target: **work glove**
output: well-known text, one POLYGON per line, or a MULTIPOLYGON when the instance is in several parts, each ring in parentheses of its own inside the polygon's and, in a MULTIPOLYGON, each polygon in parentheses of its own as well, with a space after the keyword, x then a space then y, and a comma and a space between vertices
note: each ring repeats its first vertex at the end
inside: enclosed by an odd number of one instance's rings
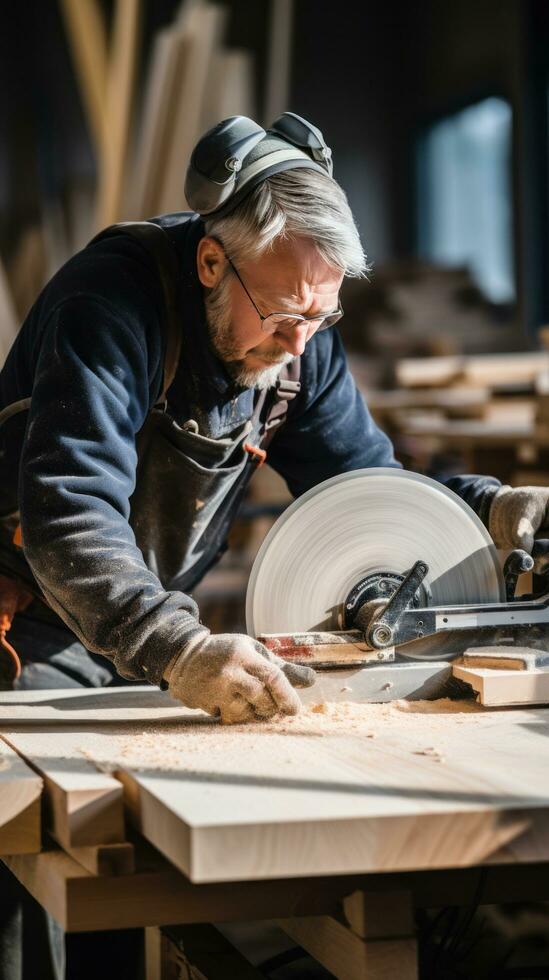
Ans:
POLYGON ((317 677, 311 668, 291 664, 272 654, 257 640, 243 634, 211 634, 206 632, 191 641, 171 663, 164 674, 171 695, 190 708, 199 708, 229 724, 269 718, 276 714, 295 715, 300 711, 301 703, 294 687, 310 687, 317 677))
POLYGON ((540 555, 547 550, 544 546, 547 542, 533 542, 537 533, 546 530, 549 539, 549 488, 533 486, 518 487, 502 486, 496 493, 491 503, 489 515, 489 532, 498 550, 520 548, 536 557, 536 552, 540 555))

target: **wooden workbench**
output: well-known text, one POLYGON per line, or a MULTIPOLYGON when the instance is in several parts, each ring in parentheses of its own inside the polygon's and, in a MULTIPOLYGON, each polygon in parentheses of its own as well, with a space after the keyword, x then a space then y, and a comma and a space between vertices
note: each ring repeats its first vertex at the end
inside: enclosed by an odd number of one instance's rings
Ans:
MULTIPOLYGON (((383 977, 394 951, 402 977, 415 977, 415 952, 410 927, 396 914, 391 928, 363 929, 357 921, 356 898, 344 922, 327 914, 346 895, 388 890, 417 905, 417 874, 436 876, 436 870, 490 866, 490 871, 536 867, 549 860, 548 709, 486 711, 471 702, 397 703, 381 705, 312 704, 296 719, 227 729, 197 712, 186 711, 158 691, 122 689, 116 691, 48 692, 0 697, 0 723, 4 740, 43 776, 49 803, 46 822, 63 848, 9 859, 10 867, 30 890, 69 930, 180 922, 284 916, 284 928, 340 977, 383 977), (124 838, 122 814, 125 807, 139 833, 154 846, 158 866, 108 877, 90 869, 90 851, 109 855, 134 846, 124 838), (334 946, 345 946, 345 969, 329 958, 334 946)), ((445 871, 439 889, 453 903, 445 871)), ((516 880, 514 872, 502 886, 501 901, 516 880)))

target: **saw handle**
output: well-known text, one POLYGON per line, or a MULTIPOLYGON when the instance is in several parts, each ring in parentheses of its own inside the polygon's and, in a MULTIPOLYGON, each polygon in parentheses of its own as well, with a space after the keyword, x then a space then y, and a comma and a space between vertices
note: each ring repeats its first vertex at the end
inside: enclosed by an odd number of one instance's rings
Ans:
POLYGON ((394 644, 394 629, 404 610, 408 607, 429 571, 429 566, 422 560, 416 562, 410 571, 395 591, 379 616, 367 622, 361 622, 361 614, 363 610, 359 610, 355 621, 357 626, 364 630, 366 642, 375 649, 382 649, 394 644))
POLYGON ((527 552, 521 549, 514 549, 506 558, 503 571, 506 593, 506 598, 509 603, 514 600, 518 578, 523 574, 532 570, 534 566, 534 558, 527 552))

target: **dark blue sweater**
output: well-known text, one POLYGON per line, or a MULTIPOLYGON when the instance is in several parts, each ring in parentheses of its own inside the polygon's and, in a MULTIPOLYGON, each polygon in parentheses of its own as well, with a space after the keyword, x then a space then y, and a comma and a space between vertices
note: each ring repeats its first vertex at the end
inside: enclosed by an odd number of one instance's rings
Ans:
MULTIPOLYGON (((141 245, 124 235, 93 244, 73 257, 48 284, 28 314, 0 375, 0 408, 32 394, 31 410, 8 420, 0 431, 0 517, 4 517, 4 532, 0 539, 0 566, 35 581, 52 607, 90 650, 111 658, 122 675, 158 683, 167 664, 199 628, 197 604, 185 593, 167 591, 145 564, 129 523, 130 499, 135 486, 137 435, 161 391, 164 356, 161 322, 163 294, 153 260, 141 245), (8 514, 20 509, 25 558, 10 546, 8 514)), ((269 460, 296 496, 335 474, 364 467, 397 466, 389 440, 375 425, 350 375, 339 334, 333 329, 314 335, 302 358, 302 391, 287 422, 270 444, 269 460)), ((237 388, 208 344, 201 287, 196 274, 196 246, 205 229, 197 215, 179 214, 159 218, 176 247, 181 270, 178 298, 183 336, 182 357, 168 397, 169 411, 178 422, 198 418, 201 434, 219 439, 253 414, 254 390, 237 388)), ((485 477, 458 477, 448 483, 478 511, 498 483, 485 477)))

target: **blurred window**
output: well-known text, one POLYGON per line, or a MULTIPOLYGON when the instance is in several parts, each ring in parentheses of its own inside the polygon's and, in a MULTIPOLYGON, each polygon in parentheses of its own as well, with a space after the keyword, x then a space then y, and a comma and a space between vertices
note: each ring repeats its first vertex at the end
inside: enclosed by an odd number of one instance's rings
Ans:
POLYGON ((513 302, 515 295, 512 237, 511 157, 512 117, 510 105, 500 98, 491 97, 438 121, 421 137, 419 145, 419 187, 418 200, 419 248, 421 255, 438 263, 450 266, 467 264, 477 284, 488 299, 497 303, 513 302))

